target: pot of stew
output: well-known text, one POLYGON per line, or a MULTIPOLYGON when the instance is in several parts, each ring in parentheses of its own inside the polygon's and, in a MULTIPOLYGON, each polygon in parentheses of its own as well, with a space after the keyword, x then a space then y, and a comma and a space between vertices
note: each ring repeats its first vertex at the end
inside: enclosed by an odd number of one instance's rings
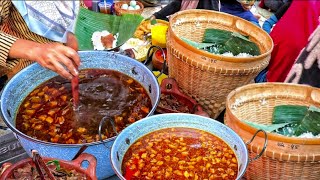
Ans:
POLYGON ((76 108, 73 104, 74 99, 71 82, 44 68, 37 64, 33 64, 24 69, 11 79, 4 88, 1 97, 1 113, 6 124, 16 135, 22 146, 29 153, 33 149, 37 150, 41 156, 70 160, 75 156, 81 147, 87 146, 85 152, 94 155, 97 159, 97 166, 96 170, 98 179, 102 179, 114 175, 110 162, 110 149, 116 135, 116 132, 120 132, 130 124, 152 114, 155 110, 159 100, 160 92, 159 85, 156 78, 148 68, 138 61, 122 55, 110 52, 102 51, 83 51, 79 53, 82 63, 79 69, 79 84, 77 89, 79 100, 78 104, 76 108), (100 122, 104 119, 104 123, 100 122))
POLYGON ((178 113, 170 113, 151 116, 143 119, 132 124, 122 131, 117 137, 111 149, 111 159, 112 167, 121 180, 148 179, 240 179, 245 173, 248 163, 260 157, 263 153, 267 144, 266 132, 260 130, 253 136, 252 140, 246 143, 231 129, 218 121, 202 116, 192 114, 178 113), (265 138, 265 145, 256 157, 249 159, 247 145, 255 138, 265 138))

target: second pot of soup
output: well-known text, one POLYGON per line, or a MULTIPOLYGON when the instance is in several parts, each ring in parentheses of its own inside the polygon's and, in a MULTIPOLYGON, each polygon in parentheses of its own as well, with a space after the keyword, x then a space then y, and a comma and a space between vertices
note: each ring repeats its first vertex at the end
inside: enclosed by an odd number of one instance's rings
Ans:
MULTIPOLYGON (((132 124, 118 135, 111 149, 111 160, 112 166, 119 178, 123 180, 148 179, 229 179, 240 179, 244 174, 249 162, 261 156, 267 144, 266 143, 260 154, 253 159, 249 159, 246 143, 231 129, 218 121, 205 117, 197 115, 180 113, 164 114, 151 116, 132 124)), ((267 133, 257 133, 260 136, 267 133)), ((266 136, 261 136, 266 139, 266 136)))

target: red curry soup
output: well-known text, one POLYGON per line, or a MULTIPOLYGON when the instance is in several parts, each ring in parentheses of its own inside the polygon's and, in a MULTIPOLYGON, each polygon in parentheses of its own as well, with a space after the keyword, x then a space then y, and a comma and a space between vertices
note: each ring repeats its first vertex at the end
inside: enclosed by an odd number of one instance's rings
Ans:
POLYGON ((195 179, 193 180, 202 179, 236 179, 238 171, 238 164, 236 156, 232 149, 221 139, 207 132, 200 130, 189 128, 176 127, 178 128, 169 128, 158 130, 146 135, 139 139, 133 144, 129 148, 124 157, 122 165, 122 171, 124 176, 127 180, 146 179, 195 179))
MULTIPOLYGON (((147 92, 140 83, 128 76, 117 71, 98 69, 81 70, 79 77, 79 88, 80 100, 78 109, 74 110, 72 97, 71 82, 59 76, 54 77, 40 85, 27 96, 22 103, 19 108, 16 119, 16 128, 28 136, 44 141, 65 144, 78 144, 94 142, 99 140, 98 131, 99 124, 102 118, 106 117, 114 122, 117 133, 130 124, 147 116, 152 107, 151 100, 147 92)), ((115 134, 111 125, 110 121, 106 121, 103 127, 102 139, 113 137, 115 134)))

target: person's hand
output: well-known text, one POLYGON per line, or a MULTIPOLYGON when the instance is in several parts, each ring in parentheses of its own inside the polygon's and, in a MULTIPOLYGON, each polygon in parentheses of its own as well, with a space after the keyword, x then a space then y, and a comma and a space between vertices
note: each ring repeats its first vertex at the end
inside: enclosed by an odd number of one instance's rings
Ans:
POLYGON ((78 43, 77 39, 73 33, 69 32, 68 31, 67 38, 66 46, 70 47, 76 51, 78 51, 78 43))
POLYGON ((317 61, 319 70, 320 68, 320 24, 315 31, 312 34, 309 39, 309 43, 308 44, 300 53, 295 63, 292 67, 286 78, 285 82, 298 83, 299 83, 302 77, 301 77, 304 72, 305 76, 309 76, 311 77, 307 77, 308 81, 302 82, 308 84, 316 81, 316 77, 312 77, 313 72, 310 72, 310 70, 314 65, 317 61))
POLYGON ((309 43, 306 48, 306 51, 310 53, 306 59, 304 66, 306 69, 310 69, 312 66, 316 61, 317 59, 319 68, 320 70, 320 24, 315 31, 312 34, 309 39, 309 43))
POLYGON ((22 39, 18 39, 11 47, 9 53, 9 58, 15 58, 28 59, 37 62, 42 66, 51 70, 66 78, 71 80, 73 76, 77 76, 78 74, 77 68, 80 64, 80 59, 77 52, 78 46, 76 39, 71 33, 67 37, 67 41, 66 46, 62 44, 58 43, 52 43, 42 44, 27 40, 22 39))
POLYGON ((40 65, 53 71, 66 78, 71 80, 73 76, 77 76, 78 74, 77 68, 80 64, 80 59, 76 51, 73 49, 69 47, 59 43, 50 43, 46 44, 39 44, 37 47, 33 48, 32 54, 30 59, 35 61, 39 63, 40 65))
POLYGON ((151 21, 156 19, 157 18, 153 15, 151 15, 148 19, 151 21))

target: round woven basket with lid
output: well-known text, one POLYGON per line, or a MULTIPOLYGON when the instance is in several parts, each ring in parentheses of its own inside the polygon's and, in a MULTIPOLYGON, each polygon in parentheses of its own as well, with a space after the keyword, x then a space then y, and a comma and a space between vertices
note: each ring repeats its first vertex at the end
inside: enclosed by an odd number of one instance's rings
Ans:
MULTIPOLYGON (((230 93, 227 98, 225 124, 234 130, 245 141, 250 139, 257 129, 246 124, 242 120, 268 125, 272 123, 272 116, 274 107, 280 105, 299 105, 320 107, 320 89, 302 85, 279 83, 262 83, 258 84, 251 84, 238 88, 230 93)), ((320 138, 306 138, 288 137, 273 133, 268 133, 268 145, 263 156, 257 160, 250 163, 246 172, 245 176, 247 180, 252 179, 302 179, 315 180, 320 178, 320 138)), ((264 139, 262 136, 255 139, 248 147, 251 158, 260 152, 263 145, 264 139)))
POLYGON ((183 91, 197 100, 205 109, 212 118, 216 118, 225 107, 225 101, 228 94, 233 90, 252 81, 256 75, 268 65, 270 59, 270 55, 273 48, 273 42, 269 35, 257 26, 250 22, 228 14, 214 11, 193 9, 178 12, 170 17, 167 39, 168 60, 169 72, 169 76, 175 78, 183 91), (252 41, 256 43, 261 51, 261 55, 252 57, 228 57, 214 54, 200 50, 188 44, 181 39, 183 37, 196 42, 202 42, 204 31, 208 28, 221 29, 240 33, 249 37, 252 41))

